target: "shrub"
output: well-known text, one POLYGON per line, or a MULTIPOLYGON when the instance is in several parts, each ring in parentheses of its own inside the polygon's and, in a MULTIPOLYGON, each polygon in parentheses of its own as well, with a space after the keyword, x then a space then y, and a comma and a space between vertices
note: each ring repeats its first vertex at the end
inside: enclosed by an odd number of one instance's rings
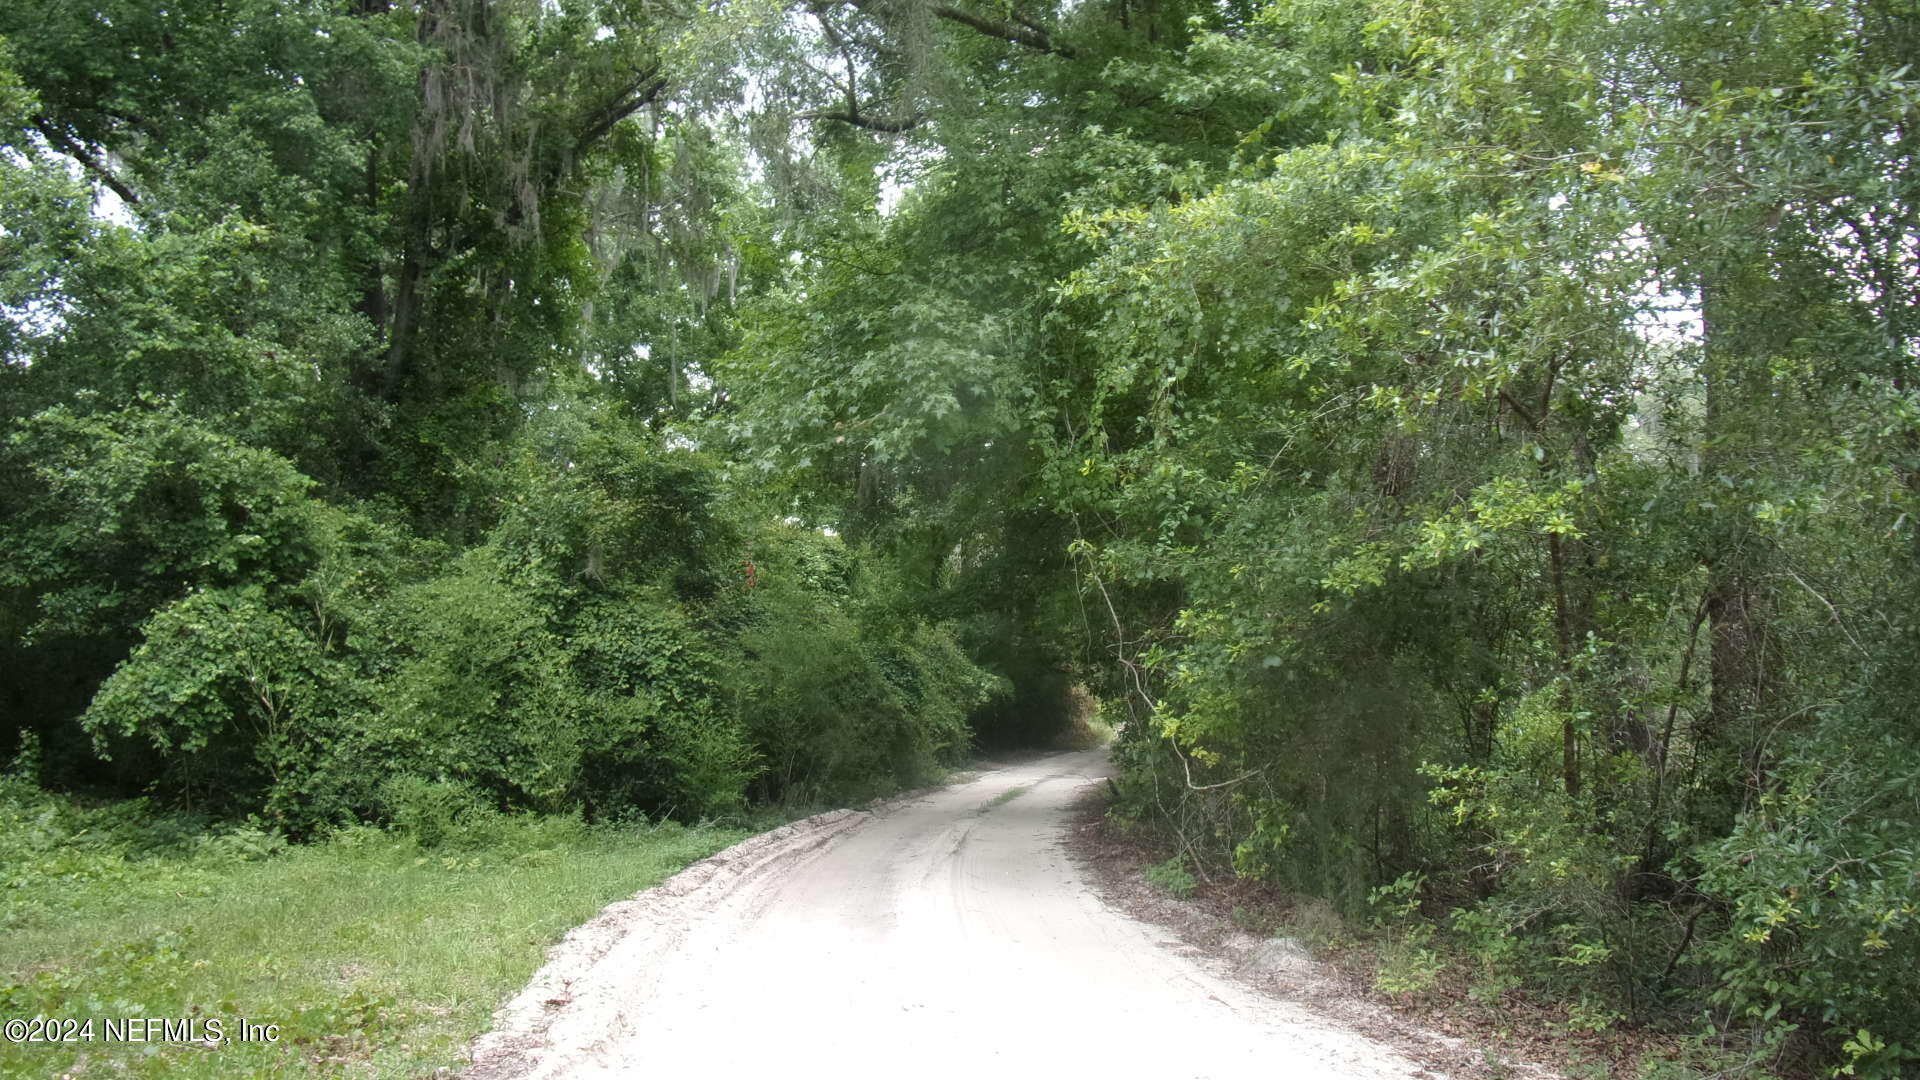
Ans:
POLYGON ((971 743, 970 713, 1006 685, 976 665, 960 647, 950 626, 925 619, 893 578, 874 568, 854 576, 855 559, 838 538, 797 528, 775 528, 756 538, 758 582, 747 603, 736 659, 726 676, 731 702, 765 768, 754 789, 761 798, 850 802, 926 782, 971 743))
POLYGON ((241 443, 190 418, 169 402, 148 398, 117 412, 86 416, 64 407, 50 409, 23 423, 9 442, 12 453, 30 457, 36 489, 17 519, 4 523, 10 556, 0 567, 0 585, 23 586, 38 594, 42 629, 78 633, 125 633, 192 588, 277 587, 297 581, 313 560, 311 482, 283 457, 241 443))
POLYGON ((144 639, 99 690, 82 720, 104 757, 114 737, 143 740, 171 764, 168 786, 220 810, 254 809, 264 804, 290 811, 295 826, 308 826, 341 808, 304 803, 287 807, 287 795, 326 752, 337 717, 353 695, 349 669, 326 655, 284 612, 271 606, 261 586, 196 591, 158 611, 143 628, 144 639))
POLYGON ((1197 880, 1187 868, 1184 856, 1174 856, 1165 862, 1149 867, 1145 872, 1148 881, 1178 898, 1184 899, 1191 895, 1197 885, 1197 880))
POLYGON ((501 821, 501 815, 483 793, 469 784, 454 781, 432 780, 413 774, 404 774, 388 778, 379 789, 384 811, 396 829, 410 837, 423 848, 487 846, 501 821))
POLYGON ((1712 997, 1731 1023, 1775 1030, 1803 1022, 1815 1027, 1841 1046, 1847 1076, 1901 1077, 1920 1059, 1920 921, 1920 854, 1916 854, 1916 793, 1920 793, 1920 757, 1908 718, 1890 710, 1884 713, 1838 712, 1781 764, 1779 788, 1761 795, 1754 810, 1739 817, 1729 837, 1700 846, 1704 888, 1731 904, 1730 918, 1704 949, 1719 986, 1712 997))
POLYGON ((760 599, 760 621, 741 636, 741 657, 731 677, 735 704, 767 768, 759 787, 763 796, 811 801, 849 801, 930 780, 938 764, 967 746, 966 712, 989 694, 996 683, 968 661, 945 631, 913 622, 863 629, 850 614, 802 591, 772 587, 760 599))
POLYGON ((553 810, 569 804, 575 793, 584 726, 590 721, 592 703, 569 669, 563 646, 536 598, 505 581, 490 553, 483 548, 460 558, 444 576, 399 591, 389 608, 388 646, 402 657, 384 689, 389 696, 372 737, 377 756, 401 771, 444 777, 485 788, 495 800, 553 810))
POLYGON ((564 633, 572 672, 601 708, 583 738, 579 794, 584 806, 597 817, 615 817, 634 809, 660 813, 668 810, 698 819, 737 810, 758 766, 747 736, 719 693, 723 650, 713 633, 696 625, 677 601, 661 589, 629 588, 596 595, 580 603, 566 621, 564 633))

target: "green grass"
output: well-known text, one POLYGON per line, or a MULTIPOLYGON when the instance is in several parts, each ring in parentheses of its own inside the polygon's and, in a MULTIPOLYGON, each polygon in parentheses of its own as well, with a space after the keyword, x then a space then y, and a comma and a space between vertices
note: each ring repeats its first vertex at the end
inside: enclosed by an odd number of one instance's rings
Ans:
POLYGON ((0 1020, 44 1016, 96 1021, 94 1042, 36 1046, 0 1043, 0 1076, 418 1076, 461 1063, 464 1043, 488 1026, 491 1012, 526 981, 555 939, 605 906, 742 837, 738 830, 677 828, 597 829, 567 818, 499 817, 461 848, 422 849, 410 839, 374 829, 350 829, 327 842, 289 847, 254 828, 208 834, 177 827, 170 843, 153 844, 155 825, 111 821, 114 811, 80 811, 14 783, 0 795, 0 1020), (281 1025, 277 1044, 228 1042, 216 1049, 180 1043, 110 1044, 99 1040, 107 1017, 221 1018, 231 1039, 242 1021, 281 1025))
POLYGON ((994 797, 982 808, 982 812, 990 811, 1006 804, 1026 793, 1032 785, 1022 785, 1005 790, 994 797))
POLYGON ((1197 881, 1192 872, 1186 868, 1184 855, 1176 855, 1162 863, 1148 867, 1144 874, 1150 882, 1166 891, 1178 899, 1187 899, 1195 890, 1197 881))

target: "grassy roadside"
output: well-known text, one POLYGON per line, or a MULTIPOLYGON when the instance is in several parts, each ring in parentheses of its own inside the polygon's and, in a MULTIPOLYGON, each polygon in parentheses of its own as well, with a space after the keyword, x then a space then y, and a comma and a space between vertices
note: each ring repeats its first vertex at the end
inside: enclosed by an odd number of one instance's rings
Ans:
MULTIPOLYGON (((1232 936, 1288 940, 1316 962, 1314 975, 1290 969, 1282 981, 1288 993, 1391 1043, 1402 1030, 1423 1029, 1458 1041, 1458 1050, 1427 1064, 1468 1080, 1502 1080, 1548 1073, 1572 1080, 1683 1080, 1809 1078, 1817 1073, 1734 1038, 1704 1038, 1681 1016, 1666 1024, 1633 1024, 1576 996, 1557 995, 1493 964, 1455 936, 1388 901, 1375 919, 1347 919, 1326 902, 1220 872, 1201 875, 1170 837, 1146 824, 1107 815, 1105 801, 1089 803, 1073 844, 1092 868, 1108 901, 1221 959, 1232 954, 1223 943, 1232 936)), ((1414 1040, 1399 1047, 1421 1061, 1434 1052, 1433 1046, 1414 1040)))
POLYGON ((267 832, 243 827, 211 832, 124 805, 89 811, 17 783, 5 783, 0 801, 0 1021, 43 1016, 95 1022, 92 1041, 32 1045, 0 1040, 0 1076, 418 1076, 461 1065, 464 1043, 485 1028, 492 1011, 538 967, 549 944, 607 904, 745 836, 745 831, 713 828, 590 828, 569 817, 496 816, 428 850, 406 835, 367 828, 347 830, 324 842, 289 847, 267 832), (104 1021, 130 1017, 221 1020, 229 1041, 215 1048, 189 1042, 106 1043, 104 1021), (242 1020, 279 1025, 277 1043, 237 1041, 242 1020))

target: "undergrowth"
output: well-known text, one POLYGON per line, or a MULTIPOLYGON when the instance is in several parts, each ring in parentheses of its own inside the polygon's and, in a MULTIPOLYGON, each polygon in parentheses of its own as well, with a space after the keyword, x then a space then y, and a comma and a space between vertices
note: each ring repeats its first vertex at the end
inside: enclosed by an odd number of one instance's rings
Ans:
POLYGON ((1668 1024, 1632 1023, 1603 999, 1580 993, 1575 982, 1552 983, 1539 977, 1542 966, 1557 970, 1586 955, 1576 948, 1535 955, 1521 942, 1463 919, 1436 920, 1421 907, 1421 881, 1412 875, 1373 890, 1366 915, 1348 917, 1327 901, 1221 872, 1202 876, 1173 836, 1114 805, 1101 827, 1109 843, 1121 844, 1127 861, 1154 889, 1225 919, 1244 933, 1289 940, 1307 949, 1344 991, 1389 1007, 1420 1024, 1477 1047, 1484 1077, 1518 1075, 1519 1061, 1545 1065, 1574 1080, 1701 1080, 1731 1076, 1760 1080, 1833 1075, 1809 1064, 1805 1045, 1753 1039, 1749 1032, 1703 1032, 1684 1022, 1668 1024))

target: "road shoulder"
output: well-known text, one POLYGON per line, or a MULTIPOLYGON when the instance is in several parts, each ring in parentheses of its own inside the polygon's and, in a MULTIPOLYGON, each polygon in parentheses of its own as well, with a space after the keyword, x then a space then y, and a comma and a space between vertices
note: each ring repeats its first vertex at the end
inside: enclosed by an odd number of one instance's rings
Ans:
POLYGON ((1067 827, 1064 845, 1101 901, 1169 935, 1164 945, 1221 977, 1277 1000, 1306 1008, 1332 1022, 1392 1047, 1424 1068, 1420 1076, 1473 1080, 1519 1077, 1549 1080, 1559 1075, 1541 1064, 1518 1061, 1464 1039, 1432 1030, 1420 1021, 1377 1000, 1360 977, 1314 957, 1309 950, 1291 939, 1252 932, 1235 923, 1232 888, 1201 889, 1192 900, 1178 900, 1146 880, 1145 869, 1164 855, 1139 835, 1129 835, 1106 818, 1109 796, 1103 787, 1091 787, 1081 798, 1067 827))

